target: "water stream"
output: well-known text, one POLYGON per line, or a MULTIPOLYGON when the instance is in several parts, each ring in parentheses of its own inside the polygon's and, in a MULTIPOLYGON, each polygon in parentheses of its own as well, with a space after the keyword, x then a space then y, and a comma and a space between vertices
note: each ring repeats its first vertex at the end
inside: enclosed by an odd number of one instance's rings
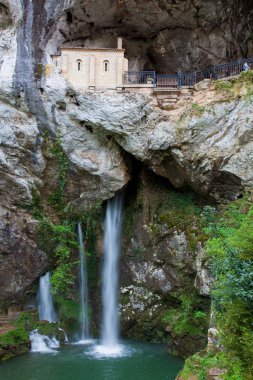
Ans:
POLYGON ((103 278, 102 293, 103 315, 101 341, 101 345, 96 347, 96 352, 102 356, 107 356, 116 357, 122 355, 123 346, 119 344, 119 325, 118 302, 118 282, 119 266, 120 244, 122 216, 123 199, 122 195, 118 195, 107 202, 105 221, 104 244, 104 255, 103 278))
POLYGON ((54 337, 53 338, 49 338, 48 336, 40 334, 38 331, 39 330, 35 330, 30 333, 29 337, 31 341, 31 352, 48 353, 56 353, 55 349, 59 348, 60 344, 58 340, 54 337))
POLYGON ((47 272, 45 275, 40 278, 39 285, 38 297, 38 301, 39 319, 41 320, 45 320, 51 322, 57 322, 57 316, 54 308, 52 296, 51 291, 50 272, 47 272))
POLYGON ((79 250, 80 263, 79 270, 79 282, 80 304, 80 316, 81 332, 80 339, 78 343, 84 343, 90 340, 89 328, 88 303, 88 295, 87 272, 87 265, 84 244, 84 239, 81 225, 79 222, 78 225, 79 250))
MULTIPOLYGON (((38 303, 39 319, 42 321, 47 321, 51 323, 57 322, 57 315, 54 306, 51 291, 50 272, 48 272, 40 278, 37 299, 38 297, 38 303)), ((29 335, 31 343, 31 352, 50 353, 54 353, 56 348, 59 348, 59 341, 54 337, 50 338, 47 336, 40 334, 37 330, 33 330, 29 335)))
MULTIPOLYGON (((104 244, 104 259, 102 293, 103 311, 101 341, 98 343, 89 339, 88 297, 86 260, 81 223, 78 224, 78 232, 80 252, 80 319, 81 329, 79 345, 69 344, 60 348, 59 343, 55 337, 50 338, 41 334, 36 330, 31 332, 30 337, 32 344, 31 353, 11 360, 1 364, 1 378, 8 380, 35 380, 67 380, 71 379, 80 380, 86 379, 91 380, 152 380, 156 379, 163 380, 174 380, 179 371, 183 366, 183 360, 168 354, 163 345, 123 341, 119 341, 118 286, 120 243, 123 199, 120 195, 107 202, 105 221, 104 244)), ((46 320, 50 322, 56 322, 57 318, 54 308, 51 293, 50 274, 48 273, 41 278, 38 295, 40 320, 46 320)), ((65 341, 69 340, 65 334, 65 341)))

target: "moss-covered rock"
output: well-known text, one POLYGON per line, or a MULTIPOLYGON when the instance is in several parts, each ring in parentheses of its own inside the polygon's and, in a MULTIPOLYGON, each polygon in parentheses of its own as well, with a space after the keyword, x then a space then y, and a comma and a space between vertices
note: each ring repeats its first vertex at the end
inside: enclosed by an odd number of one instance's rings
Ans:
POLYGON ((191 192, 179 192, 173 189, 169 183, 158 178, 144 168, 139 176, 139 180, 128 201, 123 229, 123 254, 121 260, 121 279, 120 302, 122 333, 128 337, 166 343, 169 351, 181 356, 186 357, 206 347, 210 304, 209 293, 210 275, 207 269, 203 267, 202 245, 206 238, 201 212, 204 202, 191 192))
POLYGON ((4 334, 0 334, 0 361, 9 359, 11 357, 26 353, 29 351, 30 347, 30 343, 29 336, 26 330, 22 327, 18 327, 4 334))

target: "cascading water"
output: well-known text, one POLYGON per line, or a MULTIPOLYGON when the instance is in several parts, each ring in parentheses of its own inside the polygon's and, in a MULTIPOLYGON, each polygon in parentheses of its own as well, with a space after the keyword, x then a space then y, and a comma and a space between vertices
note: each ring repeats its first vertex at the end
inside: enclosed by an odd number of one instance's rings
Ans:
POLYGON ((80 315, 81 331, 81 335, 79 343, 85 343, 89 341, 89 328, 88 305, 88 295, 87 272, 87 266, 85 252, 84 248, 82 228, 80 223, 78 223, 79 250, 80 262, 79 272, 80 292, 80 315))
POLYGON ((58 348, 59 348, 60 345, 58 340, 54 337, 53 338, 49 338, 48 336, 40 334, 38 331, 39 330, 35 330, 30 333, 29 337, 31 342, 31 352, 49 353, 53 353, 58 352, 54 350, 58 348))
POLYGON ((51 289, 50 274, 48 271, 45 275, 40 278, 38 296, 38 301, 39 319, 41 320, 45 320, 51 322, 57 322, 57 316, 54 308, 53 301, 51 293, 51 289))
MULTIPOLYGON (((57 316, 54 307, 51 292, 50 272, 48 272, 43 276, 41 277, 39 282, 38 299, 38 303, 39 319, 45 321, 49 321, 47 322, 53 323, 57 322, 57 316)), ((38 330, 34 330, 29 335, 31 342, 31 352, 36 352, 49 353, 56 352, 53 350, 59 347, 59 341, 55 337, 51 338, 48 337, 39 333, 38 330)))
POLYGON ((120 355, 122 351, 122 347, 119 343, 119 325, 118 302, 117 291, 118 293, 118 281, 120 246, 120 241, 122 217, 122 213, 123 199, 121 194, 112 199, 107 202, 105 222, 104 245, 104 256, 103 279, 102 297, 103 307, 102 337, 101 341, 101 345, 96 348, 96 353, 106 356, 115 356, 120 355))

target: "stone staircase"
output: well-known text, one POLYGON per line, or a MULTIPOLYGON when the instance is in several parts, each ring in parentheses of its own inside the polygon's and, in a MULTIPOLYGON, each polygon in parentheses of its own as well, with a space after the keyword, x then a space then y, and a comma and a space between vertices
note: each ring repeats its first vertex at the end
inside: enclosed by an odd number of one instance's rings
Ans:
POLYGON ((15 329, 15 327, 13 323, 13 317, 12 319, 7 315, 9 314, 0 314, 0 335, 5 333, 7 332, 15 329))
POLYGON ((159 106, 164 109, 165 108, 169 108, 174 106, 178 101, 180 97, 181 93, 181 89, 175 88, 155 88, 154 91, 156 93, 157 97, 157 101, 159 106))

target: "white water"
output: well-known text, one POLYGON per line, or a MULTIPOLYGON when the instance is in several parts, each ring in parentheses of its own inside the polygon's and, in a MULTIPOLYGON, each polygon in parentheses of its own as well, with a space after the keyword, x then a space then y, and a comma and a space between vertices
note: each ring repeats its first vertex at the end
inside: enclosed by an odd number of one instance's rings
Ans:
POLYGON ((51 322, 57 322, 57 316, 54 307, 51 292, 50 274, 49 272, 40 278, 39 286, 38 299, 39 320, 45 320, 51 322))
POLYGON ((31 341, 31 352, 49 353, 53 353, 57 352, 55 349, 59 348, 59 342, 55 337, 51 338, 48 337, 44 335, 39 334, 38 330, 35 330, 31 332, 29 336, 31 341))
POLYGON ((104 245, 104 257, 103 280, 102 294, 103 314, 101 345, 96 347, 94 353, 95 353, 101 356, 112 357, 122 356, 124 350, 123 346, 119 344, 119 324, 118 301, 118 280, 120 247, 121 239, 122 205, 123 205, 122 196, 118 195, 113 199, 108 201, 107 204, 105 222, 104 245))
POLYGON ((64 329, 60 328, 58 328, 60 332, 61 331, 62 331, 64 335, 64 340, 66 344, 69 340, 68 339, 68 337, 64 329))
POLYGON ((89 328, 88 305, 88 295, 87 272, 87 266, 84 245, 83 241, 84 241, 81 225, 79 222, 78 225, 79 249, 80 263, 79 272, 80 294, 80 314, 81 334, 80 339, 77 343, 81 344, 85 344, 90 341, 89 336, 89 328))

